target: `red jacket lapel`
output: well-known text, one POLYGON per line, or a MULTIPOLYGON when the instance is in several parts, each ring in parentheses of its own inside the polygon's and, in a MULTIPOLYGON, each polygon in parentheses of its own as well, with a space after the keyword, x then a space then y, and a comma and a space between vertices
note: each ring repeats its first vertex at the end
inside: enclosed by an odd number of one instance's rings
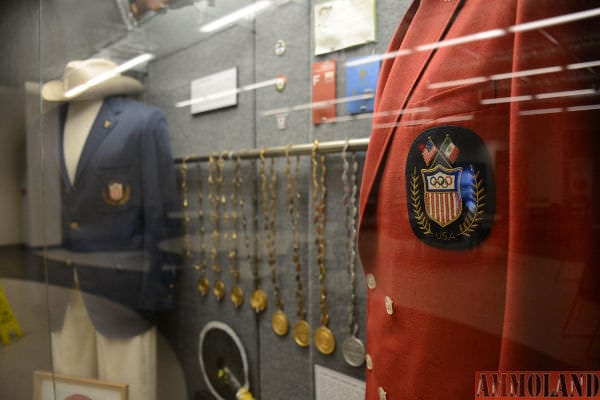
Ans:
POLYGON ((402 112, 406 105, 413 89, 435 50, 416 51, 417 46, 433 43, 441 40, 448 28, 456 11, 464 0, 454 0, 450 2, 443 0, 415 0, 408 10, 396 31, 389 47, 388 53, 401 52, 397 57, 387 59, 383 63, 378 84, 375 106, 375 116, 366 159, 361 188, 360 205, 360 218, 361 222, 366 208, 367 202, 376 181, 377 174, 384 160, 387 148, 395 130, 395 126, 401 118, 402 112), (435 16, 440 20, 438 24, 428 24, 428 26, 434 25, 438 28, 423 32, 413 28, 406 36, 409 25, 419 23, 419 18, 431 18, 430 15, 419 15, 419 5, 425 1, 437 1, 448 7, 435 16), (410 64, 403 61, 405 51, 410 53, 405 56, 412 57, 410 64))

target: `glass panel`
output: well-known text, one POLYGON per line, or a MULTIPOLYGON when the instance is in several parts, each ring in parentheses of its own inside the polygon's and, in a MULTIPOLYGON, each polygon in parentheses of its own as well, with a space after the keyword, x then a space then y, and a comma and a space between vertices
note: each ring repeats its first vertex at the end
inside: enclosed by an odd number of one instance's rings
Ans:
POLYGON ((375 398, 383 399, 487 396, 498 375, 508 390, 535 390, 518 380, 549 379, 556 389, 556 375, 520 371, 598 370, 597 231, 597 167, 593 131, 598 120, 599 13, 594 1, 355 1, 116 0, 99 2, 49 1, 4 7, 2 31, 28 46, 1 45, 7 66, 0 73, 5 104, 6 184, 6 266, 1 283, 11 302, 34 301, 33 315, 44 321, 45 356, 28 368, 56 372, 43 389, 60 399, 76 392, 92 397, 102 381, 117 399, 126 384, 130 400, 162 398, 233 398, 246 385, 256 398, 375 398), (23 205, 19 178, 26 183, 23 205))
POLYGON ((34 395, 33 377, 36 370, 50 370, 52 366, 48 321, 48 293, 43 266, 32 261, 28 246, 31 233, 26 227, 31 215, 26 212, 28 203, 33 192, 41 193, 41 188, 27 185, 31 177, 31 166, 39 164, 43 146, 32 147, 27 133, 38 127, 41 104, 39 93, 40 77, 39 1, 28 1, 2 5, 0 32, 3 37, 12 39, 3 41, 0 45, 3 63, 0 74, 0 101, 3 107, 0 113, 1 157, 1 179, 0 212, 3 226, 0 233, 0 382, 2 397, 14 399, 31 399, 34 395))

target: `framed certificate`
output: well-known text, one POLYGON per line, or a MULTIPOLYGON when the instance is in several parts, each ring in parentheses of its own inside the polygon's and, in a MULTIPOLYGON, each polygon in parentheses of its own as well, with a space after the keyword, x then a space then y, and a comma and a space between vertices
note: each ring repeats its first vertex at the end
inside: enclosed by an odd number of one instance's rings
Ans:
POLYGON ((108 382, 94 379, 76 377, 58 374, 54 374, 46 371, 34 371, 34 400, 128 400, 128 385, 119 383, 108 382))
POLYGON ((346 48, 376 41, 376 27, 375 0, 334 0, 326 2, 320 3, 314 6, 314 30, 315 44, 314 55, 320 55, 330 53, 346 48))

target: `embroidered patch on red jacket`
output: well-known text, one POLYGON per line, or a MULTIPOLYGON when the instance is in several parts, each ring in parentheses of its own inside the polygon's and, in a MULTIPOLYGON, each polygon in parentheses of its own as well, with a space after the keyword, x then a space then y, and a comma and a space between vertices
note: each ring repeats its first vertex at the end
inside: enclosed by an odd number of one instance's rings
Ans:
POLYGON ((406 169, 409 220, 415 235, 427 244, 439 248, 461 250, 473 247, 481 243, 488 235, 492 225, 495 208, 495 192, 493 170, 490 156, 483 142, 477 134, 465 128, 456 126, 440 126, 422 132, 413 143, 408 154, 406 169))

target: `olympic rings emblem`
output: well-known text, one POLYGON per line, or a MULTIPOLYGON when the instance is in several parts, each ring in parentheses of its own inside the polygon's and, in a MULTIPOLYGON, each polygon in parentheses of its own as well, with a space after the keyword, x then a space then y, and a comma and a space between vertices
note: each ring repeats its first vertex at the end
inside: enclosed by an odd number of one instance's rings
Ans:
POLYGON ((453 185, 454 181, 454 176, 440 176, 434 177, 436 176, 432 176, 429 178, 429 182, 433 188, 443 188, 443 189, 447 188, 452 185, 453 185))

